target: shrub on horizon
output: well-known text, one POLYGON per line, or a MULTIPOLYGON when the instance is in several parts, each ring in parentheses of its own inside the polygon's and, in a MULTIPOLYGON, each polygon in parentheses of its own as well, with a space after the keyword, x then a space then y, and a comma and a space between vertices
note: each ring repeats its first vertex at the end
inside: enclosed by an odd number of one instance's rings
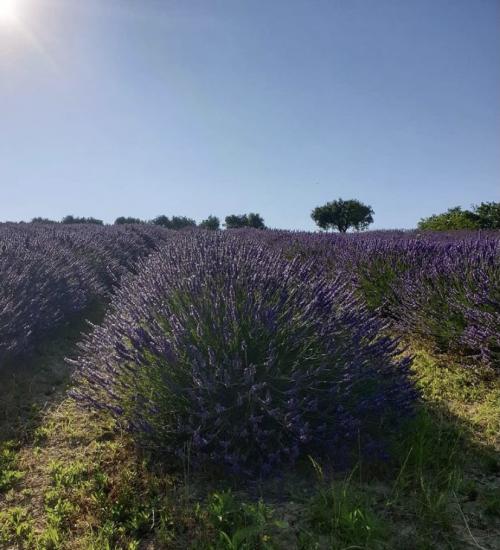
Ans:
POLYGON ((453 230, 475 229, 496 230, 500 229, 500 202, 482 202, 481 204, 472 206, 472 210, 464 210, 460 207, 449 208, 445 213, 432 215, 426 218, 421 219, 418 224, 418 228, 424 230, 444 231, 453 230))
POLYGON ((29 222, 32 224, 55 224, 60 223, 56 221, 48 218, 40 217, 35 217, 29 222))
POLYGON ((115 225, 136 224, 143 224, 147 223, 138 218, 121 216, 115 219, 114 223, 115 225))
POLYGON ((66 215, 61 221, 62 224, 87 224, 104 225, 103 221, 92 217, 75 217, 71 215, 66 215))
POLYGON ((207 219, 203 220, 199 225, 200 228, 209 230, 213 230, 215 231, 220 229, 220 221, 218 217, 217 216, 209 215, 207 219))
POLYGON ((188 228, 196 227, 196 221, 190 218, 183 216, 173 216, 170 218, 164 215, 160 215, 149 222, 152 224, 162 226, 169 229, 178 230, 188 228))
POLYGON ((500 202, 483 202, 479 205, 476 205, 473 207, 474 213, 478 216, 480 225, 482 229, 500 229, 500 202))
POLYGON ((236 229, 247 228, 262 229, 266 229, 265 223, 263 217, 258 213, 254 213, 252 212, 248 214, 234 215, 230 215, 226 216, 225 220, 225 224, 226 229, 236 229))
POLYGON ((430 217, 421 219, 418 224, 418 228, 422 230, 444 231, 466 229, 479 229, 480 227, 478 218, 474 213, 467 210, 462 210, 461 207, 453 207, 455 208, 450 208, 444 213, 430 216, 430 217))
POLYGON ((82 354, 76 361, 76 385, 72 394, 83 405, 112 412, 119 424, 131 430, 138 444, 159 456, 183 459, 188 455, 194 464, 209 462, 224 465, 233 472, 247 476, 266 475, 308 453, 340 460, 360 451, 372 456, 383 447, 384 440, 411 411, 416 395, 408 374, 410 359, 397 358, 398 342, 384 335, 380 320, 370 315, 339 279, 332 281, 321 275, 311 262, 284 259, 279 251, 227 234, 185 235, 152 255, 134 277, 129 277, 117 291, 106 320, 81 344, 82 354))

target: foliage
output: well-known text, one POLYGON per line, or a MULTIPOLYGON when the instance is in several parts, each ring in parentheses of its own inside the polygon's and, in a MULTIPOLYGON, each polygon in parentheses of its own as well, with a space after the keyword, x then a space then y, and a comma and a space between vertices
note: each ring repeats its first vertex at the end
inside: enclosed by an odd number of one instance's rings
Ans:
POLYGON ((226 216, 225 221, 225 227, 228 229, 234 229, 246 227, 248 226, 248 219, 246 213, 241 215, 230 215, 226 216))
POLYGON ((145 222, 137 218, 131 217, 124 217, 123 216, 116 218, 116 219, 114 223, 115 225, 132 224, 138 224, 145 223, 145 222))
POLYGON ((383 544, 387 537, 387 528, 383 521, 377 517, 367 501, 366 497, 355 487, 350 478, 342 482, 321 485, 317 493, 308 504, 306 514, 307 529, 301 534, 301 540, 305 548, 315 548, 314 544, 320 536, 326 537, 327 547, 333 550, 342 550, 349 547, 358 548, 374 549, 387 547, 383 544))
POLYGON ((370 223, 373 223, 373 211, 371 207, 366 205, 355 199, 347 200, 340 199, 326 203, 325 205, 316 207, 311 213, 311 217, 321 229, 336 229, 344 234, 351 227, 357 230, 363 230, 367 228, 370 223))
POLYGON ((30 223, 37 224, 54 224, 58 223, 57 221, 42 217, 36 217, 32 219, 30 223))
POLYGON ((11 442, 0 443, 0 493, 11 488, 11 486, 23 477, 24 473, 17 468, 17 455, 15 445, 11 442))
POLYGON ((500 203, 490 202, 484 202, 479 205, 473 206, 472 210, 462 210, 461 207, 455 207, 448 209, 446 213, 434 215, 427 218, 423 218, 418 224, 418 228, 425 230, 441 231, 471 229, 500 229, 500 203))
POLYGON ((151 221, 152 224, 161 226, 169 229, 178 230, 191 227, 195 227, 197 223, 193 219, 182 216, 173 216, 170 218, 164 215, 160 215, 155 218, 151 221))
POLYGON ((166 228, 170 228, 170 224, 171 224, 170 218, 164 215, 160 215, 149 222, 155 225, 158 225, 166 228))
POLYGON ((171 226, 170 228, 175 230, 180 229, 182 229, 188 227, 196 227, 196 223, 194 219, 188 218, 184 216, 173 216, 171 219, 171 226))
POLYGON ((92 217, 75 217, 71 215, 66 215, 61 221, 62 224, 88 224, 103 225, 103 221, 92 217))
POLYGON ((256 213, 248 213, 250 214, 234 215, 230 215, 225 218, 225 227, 228 229, 235 229, 247 227, 251 227, 257 229, 265 229, 265 225, 264 220, 260 214, 256 213))
POLYGON ((184 458, 188 452, 194 462, 217 462, 242 475, 268 474, 284 463, 292 462, 305 452, 330 453, 337 460, 348 459, 349 444, 361 447, 374 457, 381 448, 384 432, 396 430, 396 416, 402 419, 411 408, 414 392, 406 375, 409 359, 396 360, 397 342, 382 335, 383 324, 369 314, 340 280, 331 281, 316 271, 313 263, 284 260, 281 254, 226 234, 212 235, 203 234, 184 237, 158 251, 116 294, 109 316, 82 345, 83 354, 76 363, 79 383, 72 394, 83 404, 108 410, 133 431, 139 444, 158 453, 184 458))
POLYGON ((473 207, 474 214, 479 217, 479 224, 482 229, 500 229, 500 202, 482 202, 481 204, 473 207))
POLYGON ((0 510, 0 543, 11 544, 15 541, 25 543, 25 547, 33 547, 34 539, 34 533, 33 522, 29 517, 26 509, 19 506, 18 506, 0 510))
POLYGON ((216 550, 236 550, 271 549, 276 547, 271 540, 271 533, 273 528, 282 529, 288 526, 286 522, 280 521, 273 518, 272 509, 261 500, 256 503, 248 503, 240 502, 230 490, 210 495, 206 509, 208 523, 215 533, 215 544, 208 546, 216 550))
POLYGON ((449 208, 446 213, 431 216, 423 219, 418 223, 418 228, 424 230, 443 231, 463 229, 476 229, 480 228, 478 217, 473 213, 467 210, 463 210, 459 207, 449 208))
POLYGON ((204 220, 199 224, 199 227, 204 229, 211 230, 218 230, 220 227, 220 221, 218 217, 211 215, 206 219, 204 220))
POLYGON ((257 213, 250 213, 248 214, 247 215, 247 226, 250 227, 257 229, 264 229, 265 227, 264 221, 261 215, 257 213))

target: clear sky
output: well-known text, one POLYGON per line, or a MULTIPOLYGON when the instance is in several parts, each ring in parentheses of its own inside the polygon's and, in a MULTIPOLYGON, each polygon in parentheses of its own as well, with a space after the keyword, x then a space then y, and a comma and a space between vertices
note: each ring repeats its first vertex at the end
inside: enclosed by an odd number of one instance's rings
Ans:
POLYGON ((0 0, 0 220, 28 220, 37 215, 59 219, 66 214, 94 216, 109 222, 121 214, 149 219, 159 214, 186 215, 199 220, 212 213, 222 218, 231 213, 260 212, 271 227, 312 229, 311 208, 335 198, 358 198, 375 209, 375 228, 413 227, 420 218, 456 205, 468 206, 486 200, 500 200, 500 0, 0 0))

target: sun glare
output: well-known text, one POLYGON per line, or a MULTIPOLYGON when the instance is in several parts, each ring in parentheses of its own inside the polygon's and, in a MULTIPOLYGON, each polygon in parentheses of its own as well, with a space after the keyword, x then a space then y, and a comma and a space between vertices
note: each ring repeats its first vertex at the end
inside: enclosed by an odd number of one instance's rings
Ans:
POLYGON ((19 16, 19 0, 0 0, 0 23, 14 23, 18 20, 19 16))

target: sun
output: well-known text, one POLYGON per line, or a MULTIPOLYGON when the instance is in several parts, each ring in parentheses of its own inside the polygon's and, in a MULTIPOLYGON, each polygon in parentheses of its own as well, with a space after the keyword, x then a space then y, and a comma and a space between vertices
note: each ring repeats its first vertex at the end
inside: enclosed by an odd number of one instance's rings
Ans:
POLYGON ((19 0, 0 0, 0 23, 13 23, 17 22, 20 14, 19 4, 19 0))

